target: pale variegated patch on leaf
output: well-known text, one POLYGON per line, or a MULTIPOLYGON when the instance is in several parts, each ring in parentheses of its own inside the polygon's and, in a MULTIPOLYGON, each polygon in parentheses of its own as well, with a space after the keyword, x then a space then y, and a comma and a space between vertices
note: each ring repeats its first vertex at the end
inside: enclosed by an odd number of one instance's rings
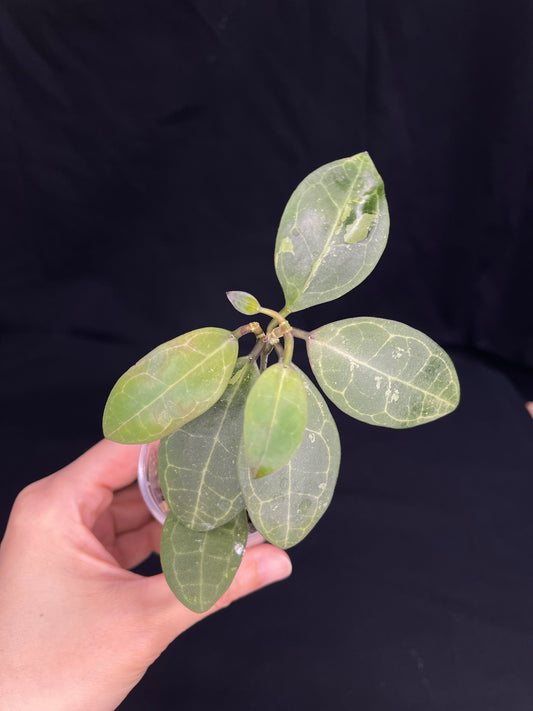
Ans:
POLYGON ((272 473, 287 463, 302 441, 307 419, 307 397, 300 373, 291 365, 278 363, 266 369, 254 384, 249 394, 245 409, 243 433, 246 457, 254 476, 262 477, 272 473))
POLYGON ((353 417, 367 423, 395 428, 411 427, 431 421, 449 413, 458 405, 460 394, 459 382, 452 361, 445 351, 426 335, 404 324, 381 318, 362 317, 347 319, 326 325, 312 332, 307 342, 310 363, 319 384, 328 397, 342 410, 353 417))
POLYGON ((338 160, 318 168, 303 180, 290 198, 281 219, 275 247, 275 269, 286 299, 285 313, 293 312, 338 298, 362 282, 375 267, 386 245, 389 226, 388 209, 382 180, 368 154, 360 153, 349 158, 338 160))
POLYGON ((225 389, 237 358, 238 344, 233 335, 225 329, 207 327, 190 332, 161 345, 149 353, 128 370, 117 382, 110 393, 103 416, 104 435, 109 439, 123 443, 143 443, 157 440, 203 413, 217 401, 225 389))
POLYGON ((288 548, 300 542, 316 524, 329 506, 337 479, 341 451, 337 428, 322 395, 306 376, 300 372, 307 395, 307 422, 302 442, 288 463, 279 470, 269 476, 258 479, 254 478, 249 467, 242 446, 239 457, 239 476, 248 512, 255 527, 267 540, 281 548, 288 548))
POLYGON ((168 514, 163 527, 161 539, 161 564, 167 583, 177 598, 192 611, 201 613, 211 608, 229 587, 239 567, 245 550, 248 533, 247 515, 243 510, 237 517, 218 528, 206 532, 194 531, 182 525, 172 513, 168 514))
POLYGON ((181 523, 195 530, 209 530, 222 525, 236 516, 245 507, 237 474, 237 457, 242 434, 245 404, 249 391, 259 375, 258 366, 247 358, 239 358, 229 384, 223 395, 208 411, 161 440, 158 459, 158 472, 163 494, 171 510, 181 523))

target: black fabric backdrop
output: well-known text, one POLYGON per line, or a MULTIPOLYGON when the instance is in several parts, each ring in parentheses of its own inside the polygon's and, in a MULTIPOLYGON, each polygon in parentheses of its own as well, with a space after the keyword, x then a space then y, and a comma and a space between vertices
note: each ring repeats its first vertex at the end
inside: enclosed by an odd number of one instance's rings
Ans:
POLYGON ((290 192, 307 173, 326 162, 368 149, 385 182, 391 216, 390 244, 373 275, 342 300, 303 312, 294 322, 305 329, 355 314, 399 319, 428 333, 454 353, 464 391, 458 413, 424 428, 399 433, 367 427, 337 413, 344 453, 338 492, 321 525, 293 553, 295 571, 291 581, 254 596, 189 631, 164 654, 120 709, 192 707, 308 709, 520 711, 533 708, 533 627, 532 502, 533 428, 522 403, 533 396, 532 236, 533 4, 528 0, 489 1, 359 0, 149 0, 0 0, 1 359, 4 449, 2 522, 22 485, 58 468, 99 438, 102 406, 115 379, 140 356, 162 341, 201 325, 237 326, 242 321, 223 297, 226 289, 246 289, 275 309, 283 304, 271 259, 277 223, 290 192))

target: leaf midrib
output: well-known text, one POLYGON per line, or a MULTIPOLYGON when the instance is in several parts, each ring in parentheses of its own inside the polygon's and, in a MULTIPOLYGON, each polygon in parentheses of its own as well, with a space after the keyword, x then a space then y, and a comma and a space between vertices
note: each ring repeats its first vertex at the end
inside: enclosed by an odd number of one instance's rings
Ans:
POLYGON ((275 406, 273 409, 268 430, 268 437, 263 447, 262 453, 259 462, 259 464, 256 468, 256 472, 258 471, 264 459, 265 453, 268 451, 270 443, 272 437, 273 425, 279 405, 281 398, 281 393, 283 389, 283 383, 286 377, 288 372, 283 368, 278 384, 278 388, 276 394, 275 402, 275 406))
MULTIPOLYGON (((348 352, 335 347, 325 342, 322 342, 315 338, 312 338, 316 343, 346 358, 350 361, 355 363, 383 376, 390 380, 393 380, 415 390, 419 391, 425 395, 428 395, 449 406, 454 404, 450 401, 445 399, 408 381, 406 381, 398 377, 382 371, 374 366, 370 365, 366 362, 358 359, 348 352)), ((357 411, 355 407, 353 409, 357 411)))
POLYGON ((210 451, 202 471, 200 482, 198 486, 196 500, 192 517, 192 523, 196 524, 199 513, 199 505, 201 493, 205 480, 207 472, 217 444, 219 441, 219 436, 228 415, 231 405, 238 394, 241 386, 242 386, 242 379, 246 377, 245 369, 249 366, 245 364, 242 369, 241 382, 236 383, 234 391, 228 401, 223 414, 221 418, 220 423, 215 436, 213 437, 210 451))
MULTIPOLYGON (((212 358, 221 350, 226 347, 230 339, 228 339, 213 351, 206 357, 185 373, 160 393, 152 400, 148 402, 120 425, 109 433, 108 438, 120 431, 125 427, 133 420, 138 417, 147 409, 163 397, 172 389, 206 363, 212 358)), ((174 349, 174 347, 168 349, 169 351, 174 349)), ((177 348, 183 347, 182 345, 177 348)))
MULTIPOLYGON (((315 260, 303 287, 301 289, 299 294, 290 306, 292 308, 301 296, 306 292, 316 273, 320 267, 323 258, 329 249, 342 215, 342 210, 339 209, 330 195, 321 178, 319 182, 337 208, 338 213, 337 218, 331 228, 327 239, 317 260, 315 260)), ((347 194, 351 195, 353 189, 356 182, 359 178, 363 169, 363 160, 359 160, 359 169, 356 175, 350 184, 347 194)), ((299 213, 299 209, 297 209, 297 214, 299 213)))

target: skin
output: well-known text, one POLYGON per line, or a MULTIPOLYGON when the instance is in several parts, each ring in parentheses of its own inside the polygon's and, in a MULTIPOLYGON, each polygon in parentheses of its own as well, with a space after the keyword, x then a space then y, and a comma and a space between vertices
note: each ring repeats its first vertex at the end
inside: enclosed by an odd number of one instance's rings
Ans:
POLYGON ((287 553, 265 543, 248 550, 229 590, 211 610, 201 615, 191 612, 175 599, 161 574, 146 578, 129 571, 159 547, 161 526, 152 519, 134 483, 139 447, 102 441, 61 471, 29 485, 16 499, 0 549, 0 711, 110 711, 116 708, 166 647, 187 628, 240 597, 290 575, 291 565, 287 553))

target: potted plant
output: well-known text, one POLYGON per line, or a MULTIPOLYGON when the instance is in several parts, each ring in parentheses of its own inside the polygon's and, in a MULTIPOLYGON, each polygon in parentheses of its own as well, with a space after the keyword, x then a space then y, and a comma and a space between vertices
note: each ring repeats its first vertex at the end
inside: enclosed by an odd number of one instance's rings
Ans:
POLYGON ((311 368, 322 391, 342 411, 369 424, 397 428, 418 426, 451 412, 459 402, 459 383, 450 357, 426 335, 402 323, 380 318, 356 317, 330 323, 307 333, 293 324, 293 313, 340 297, 362 282, 376 265, 387 243, 389 218, 383 183, 367 152, 321 166, 296 187, 282 215, 275 246, 275 269, 286 299, 280 312, 262 306, 252 294, 232 290, 226 295, 237 311, 249 317, 261 315, 269 319, 262 325, 254 319, 233 330, 211 327, 197 329, 158 346, 123 374, 110 393, 103 416, 104 436, 120 443, 146 443, 160 440, 158 459, 159 480, 169 511, 162 530, 161 564, 170 588, 185 605, 199 613, 211 607, 231 583, 245 551, 249 519, 265 539, 285 549, 301 541, 325 512, 333 495, 340 462, 340 444, 336 426, 322 393, 293 362, 294 338, 305 339, 311 368), (239 345, 254 339, 239 358, 239 345))

